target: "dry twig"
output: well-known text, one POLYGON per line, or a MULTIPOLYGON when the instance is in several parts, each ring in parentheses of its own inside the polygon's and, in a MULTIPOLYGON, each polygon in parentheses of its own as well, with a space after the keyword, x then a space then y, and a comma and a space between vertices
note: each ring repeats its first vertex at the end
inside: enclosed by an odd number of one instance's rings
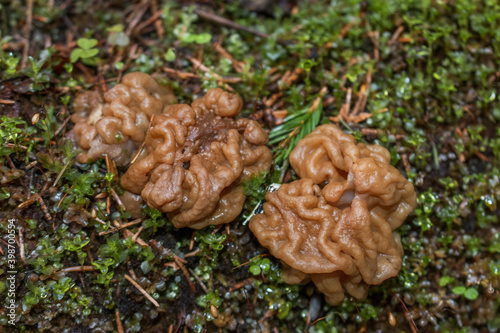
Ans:
POLYGON ((271 308, 269 309, 268 309, 264 315, 259 319, 258 324, 262 324, 266 319, 271 318, 272 318, 277 311, 277 310, 271 308))
POLYGON ((197 255, 201 250, 202 249, 199 249, 195 250, 184 255, 184 257, 192 257, 197 255))
MULTIPOLYGON (((358 93, 358 98, 353 108, 351 109, 352 88, 348 88, 346 98, 346 103, 342 105, 342 106, 337 116, 330 117, 330 121, 337 122, 345 121, 350 124, 355 123, 359 123, 369 118, 373 115, 368 112, 363 112, 366 106, 369 94, 371 84, 371 80, 372 70, 370 69, 366 75, 366 82, 360 87, 360 91, 358 93)), ((389 109, 384 109, 377 112, 385 112, 389 109)))
POLYGON ((100 236, 117 231, 128 227, 142 222, 144 220, 141 218, 135 220, 124 224, 119 226, 119 227, 101 232, 98 235, 100 236))
POLYGON ((53 219, 52 218, 46 205, 41 197, 38 193, 34 193, 33 196, 33 198, 28 200, 27 201, 20 204, 17 208, 21 209, 25 209, 26 208, 36 201, 38 201, 39 202, 43 212, 44 212, 45 216, 48 221, 50 221, 53 219))
POLYGON ((390 46, 394 44, 398 39, 401 34, 404 30, 404 26, 400 25, 394 33, 390 40, 388 41, 387 45, 390 46))
POLYGON ((201 287, 205 293, 208 293, 208 289, 203 282, 199 276, 190 268, 188 268, 188 269, 191 274, 195 279, 201 287))
POLYGON ((134 235, 133 234, 132 240, 135 242, 138 238, 139 234, 142 232, 143 228, 142 225, 134 235))
POLYGON ((249 264, 249 263, 254 261, 262 257, 270 255, 271 254, 263 254, 261 255, 260 255, 248 261, 233 268, 233 270, 234 270, 245 265, 249 264))
POLYGON ((126 274, 124 274, 124 277, 141 292, 147 299, 157 307, 161 307, 160 306, 157 301, 142 288, 132 277, 126 274))
POLYGON ((105 154, 105 159, 107 170, 107 172, 111 173, 114 175, 113 179, 117 178, 118 171, 117 170, 115 162, 110 158, 109 158, 108 154, 105 154))
POLYGON ((162 69, 167 73, 175 75, 181 79, 185 79, 192 78, 200 79, 199 75, 195 74, 196 73, 185 72, 165 67, 162 69))
POLYGON ((120 314, 118 310, 115 311, 115 316, 117 325, 117 329, 118 333, 124 333, 124 331, 122 323, 120 319, 120 314))
POLYGON ((254 280, 254 278, 250 278, 236 284, 230 288, 230 292, 232 292, 241 288, 252 283, 254 280))
POLYGON ((186 278, 190 286, 193 293, 196 292, 196 288, 192 281, 190 280, 190 276, 188 271, 184 265, 182 261, 184 261, 184 263, 188 263, 181 258, 176 255, 174 255, 174 260, 177 265, 182 271, 186 278))
POLYGON ((87 265, 89 266, 76 266, 64 268, 59 271, 62 272, 67 273, 72 272, 90 272, 95 270, 95 267, 91 265, 87 265))
POLYGON ((395 291, 391 289, 391 290, 403 306, 405 311, 405 316, 409 323, 411 324, 410 327, 413 333, 417 333, 418 331, 417 327, 406 305, 396 293, 395 291))
POLYGON ((55 187, 62 176, 69 165, 72 161, 72 159, 69 159, 67 163, 65 164, 63 168, 58 175, 52 186, 54 186, 55 187))
POLYGON ((244 71, 244 63, 236 60, 236 59, 220 45, 220 43, 217 43, 215 46, 215 50, 221 54, 224 57, 230 60, 234 69, 236 70, 236 72, 240 73, 244 71))
MULTIPOLYGON (((222 76, 212 71, 198 60, 192 57, 189 56, 187 57, 195 67, 196 69, 200 69, 202 72, 209 73, 215 78, 220 81, 226 83, 238 83, 242 81, 243 80, 239 77, 232 77, 222 76)), ((226 84, 228 90, 233 91, 234 91, 234 89, 226 84)))
MULTIPOLYGON (((248 297, 247 293, 245 289, 242 289, 242 290, 244 294, 250 309, 253 319, 257 322, 258 322, 256 317, 252 306, 248 298, 248 297)), ((262 329, 261 328, 260 323, 258 323, 259 332, 262 333, 262 329)))
POLYGON ((126 30, 125 33, 129 36, 137 25, 146 11, 148 7, 148 1, 146 0, 147 1, 142 1, 138 6, 139 8, 136 13, 126 30))
POLYGON ((113 197, 117 203, 122 209, 123 211, 127 211, 126 207, 125 206, 118 195, 117 194, 114 189, 110 189, 110 191, 113 197))
POLYGON ((135 233, 134 235, 130 230, 126 229, 124 229, 124 237, 128 238, 131 237, 133 238, 131 239, 139 244, 139 245, 149 247, 149 244, 148 244, 140 238, 138 237, 137 236, 134 240, 135 233))
MULTIPOLYGON (((158 20, 157 18, 154 23, 156 31, 157 31, 158 37, 161 41, 164 38, 165 34, 165 30, 163 27, 163 22, 158 16, 158 20)), ((155 13, 159 11, 158 9, 158 5, 157 0, 152 0, 151 7, 152 12, 155 13)), ((163 9, 160 11, 163 12, 163 9)))
POLYGON ((208 12, 198 8, 194 10, 198 16, 206 20, 213 22, 238 30, 244 31, 251 34, 264 38, 268 38, 270 36, 267 34, 259 31, 239 24, 232 21, 226 18, 221 17, 213 13, 208 12))
MULTIPOLYGON (((157 21, 160 17, 163 12, 163 10, 156 10, 151 17, 150 17, 145 21, 137 25, 137 26, 134 30, 135 33, 140 33, 144 28, 148 26, 152 23, 157 21)), ((160 35, 159 38, 161 39, 160 35)))
POLYGON ((0 104, 15 104, 15 101, 3 99, 0 99, 0 104))

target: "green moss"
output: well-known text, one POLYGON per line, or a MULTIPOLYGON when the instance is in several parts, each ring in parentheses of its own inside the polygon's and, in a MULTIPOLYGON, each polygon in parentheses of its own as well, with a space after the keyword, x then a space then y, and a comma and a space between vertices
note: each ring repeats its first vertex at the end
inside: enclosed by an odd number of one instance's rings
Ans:
MULTIPOLYGON (((173 2, 159 3, 157 9, 146 8, 140 19, 149 20, 152 10, 160 13, 159 20, 128 34, 127 53, 123 48, 123 13, 139 12, 128 5, 101 8, 96 4, 88 21, 78 18, 90 9, 88 3, 78 0, 69 7, 50 6, 34 1, 29 58, 14 50, 17 36, 24 36, 26 8, 17 2, 0 7, 0 30, 7 35, 0 38, 0 98, 17 104, 1 104, 2 111, 23 118, 0 118, 0 167, 2 211, 16 212, 24 236, 25 266, 19 259, 15 268, 31 272, 18 285, 20 307, 26 307, 16 328, 26 331, 51 329, 62 326, 75 330, 90 326, 115 330, 115 310, 119 310, 126 331, 146 331, 160 323, 165 331, 182 317, 190 330, 202 332, 208 317, 207 332, 215 329, 207 312, 185 299, 219 302, 218 310, 246 330, 257 330, 257 322, 269 314, 261 323, 285 332, 293 330, 304 331, 314 290, 312 286, 288 286, 281 281, 281 264, 261 248, 242 222, 258 212, 267 185, 296 177, 288 172, 287 156, 299 138, 339 113, 342 107, 354 110, 363 88, 367 98, 363 111, 372 116, 359 123, 345 121, 339 125, 362 142, 381 144, 391 152, 392 164, 406 174, 418 191, 418 207, 399 230, 405 252, 400 276, 372 289, 366 301, 354 302, 347 298, 339 307, 322 306, 311 332, 357 331, 372 327, 387 329, 386 316, 389 310, 397 319, 397 330, 408 330, 403 309, 394 293, 400 295, 422 332, 430 328, 450 332, 500 328, 499 321, 490 314, 498 312, 499 302, 491 297, 487 288, 497 289, 500 273, 498 227, 498 206, 500 186, 500 108, 497 89, 500 48, 500 6, 497 1, 348 0, 300 2, 292 11, 278 4, 264 15, 235 2, 213 5, 216 14, 270 35, 263 39, 245 31, 212 23, 197 16, 194 7, 173 2), (95 198, 98 194, 123 193, 114 174, 110 173, 103 161, 86 164, 73 163, 77 150, 61 143, 62 134, 71 128, 71 122, 62 125, 72 111, 75 92, 109 88, 125 73, 136 70, 163 75, 163 67, 197 74, 198 78, 184 79, 169 73, 158 80, 173 88, 180 102, 189 103, 197 92, 220 84, 216 74, 241 80, 228 85, 243 96, 245 116, 252 116, 269 129, 276 160, 272 175, 254 177, 242 185, 248 198, 242 215, 226 229, 210 227, 196 232, 191 247, 192 231, 178 230, 157 210, 143 209, 143 223, 129 228, 146 242, 156 240, 165 250, 143 247, 119 231, 98 235, 116 222, 127 223, 130 216, 111 200, 95 198), (170 266, 175 254, 180 257, 199 248, 198 257, 186 257, 186 267, 194 271, 211 292, 190 294, 183 273, 170 266), (162 305, 159 312, 122 277, 133 269, 139 283, 162 305), (81 32, 68 51, 44 45, 48 42, 68 45, 63 30, 81 32), (460 323, 452 315, 442 319, 439 304, 455 304, 460 323), (322 106, 308 112, 321 87, 327 87, 322 106), (94 266, 95 272, 63 272, 64 267, 94 266), (293 81, 283 80, 283 76, 299 68, 305 71, 293 81), (17 207, 30 195, 43 198, 22 209, 17 207), (202 60, 208 72, 186 60, 188 56, 202 60), (273 119, 274 110, 288 110, 286 119, 273 119), (218 42, 240 66, 214 48, 218 42), (63 217, 71 212, 84 219, 79 222, 63 217), (250 278, 254 281, 230 292, 233 286, 250 278), (34 127, 29 121, 35 112, 42 114, 34 127), (490 311, 472 311, 475 301, 490 311), (273 106, 264 104, 278 95, 273 106), (44 204, 52 218, 45 217, 44 204), (64 63, 70 54, 73 62, 64 63)), ((0 325, 5 326, 8 318, 0 314, 0 325)))

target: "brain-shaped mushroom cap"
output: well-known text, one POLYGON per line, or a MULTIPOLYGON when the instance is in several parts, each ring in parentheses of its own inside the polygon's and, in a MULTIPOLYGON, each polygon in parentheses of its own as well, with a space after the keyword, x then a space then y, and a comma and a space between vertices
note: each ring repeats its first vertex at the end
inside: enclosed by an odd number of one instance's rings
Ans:
POLYGON ((195 100, 191 106, 183 104, 167 106, 161 115, 156 116, 146 137, 145 145, 148 155, 133 163, 121 180, 121 185, 130 192, 140 194, 150 207, 166 212, 173 224, 177 227, 201 228, 205 226, 231 222, 241 211, 245 198, 242 187, 242 181, 270 169, 272 155, 266 145, 268 138, 267 134, 256 121, 244 118, 235 120, 242 107, 241 97, 216 88, 208 91, 204 97, 195 100))
POLYGON ((98 92, 87 92, 80 95, 75 101, 75 115, 71 118, 75 123, 73 134, 77 145, 85 151, 78 155, 78 160, 83 163, 96 160, 107 154, 119 165, 127 165, 143 142, 152 115, 161 113, 166 105, 177 101, 170 89, 159 85, 153 77, 143 73, 136 72, 125 75, 120 83, 105 93, 104 102, 98 92))
POLYGON ((290 283, 298 283, 309 277, 326 296, 327 302, 333 305, 340 303, 344 297, 344 290, 360 300, 367 296, 369 285, 377 285, 388 279, 397 275, 400 269, 403 252, 399 236, 395 231, 416 205, 416 196, 412 184, 401 175, 398 170, 390 165, 390 153, 382 146, 357 143, 353 136, 345 134, 334 125, 322 125, 299 142, 290 155, 290 163, 301 179, 281 186, 276 192, 267 192, 264 213, 254 216, 250 223, 250 228, 263 246, 267 247, 272 254, 284 262, 284 281, 290 283))

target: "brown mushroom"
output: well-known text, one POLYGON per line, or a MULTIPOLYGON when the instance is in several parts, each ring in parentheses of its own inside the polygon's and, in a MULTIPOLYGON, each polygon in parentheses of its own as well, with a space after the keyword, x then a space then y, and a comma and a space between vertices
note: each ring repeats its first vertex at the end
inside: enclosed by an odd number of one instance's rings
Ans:
POLYGON ((353 136, 345 134, 334 125, 322 125, 299 142, 290 155, 290 163, 301 179, 281 186, 276 192, 267 192, 264 213, 254 216, 250 223, 250 228, 263 246, 267 247, 271 253, 285 263, 283 277, 286 282, 293 284, 311 279, 325 296, 328 303, 334 305, 339 304, 344 297, 344 290, 359 300, 365 298, 371 285, 377 285, 388 279, 397 275, 400 269, 403 252, 399 236, 395 231, 416 205, 416 196, 412 185, 390 163, 390 154, 386 149, 377 145, 358 144, 353 136))
POLYGON ((183 104, 167 106, 163 113, 155 118, 145 140, 147 155, 133 163, 121 179, 121 185, 130 192, 141 195, 150 207, 167 213, 172 223, 177 227, 189 227, 198 229, 208 225, 213 225, 230 222, 241 212, 245 198, 242 187, 242 181, 270 168, 272 155, 266 145, 268 138, 267 133, 254 120, 244 119, 234 120, 241 110, 242 102, 239 96, 217 88, 208 90, 205 96, 194 101, 191 106, 183 104))
POLYGON ((87 92, 80 95, 75 101, 75 114, 71 117, 75 124, 73 131, 73 136, 78 147, 85 151, 78 155, 78 160, 82 163, 96 160, 106 154, 115 161, 117 165, 126 165, 142 144, 152 115, 161 113, 166 105, 177 101, 170 89, 159 85, 153 77, 143 73, 135 72, 124 76, 121 82, 104 94, 104 101, 98 92, 87 92))

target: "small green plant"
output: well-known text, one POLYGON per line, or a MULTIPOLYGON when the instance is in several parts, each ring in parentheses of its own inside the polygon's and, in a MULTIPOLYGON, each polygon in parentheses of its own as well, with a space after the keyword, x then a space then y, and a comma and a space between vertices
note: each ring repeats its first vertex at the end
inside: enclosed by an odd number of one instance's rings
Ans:
POLYGON ((245 218, 244 223, 247 223, 254 214, 257 213, 259 207, 262 201, 265 197, 267 187, 266 185, 268 177, 268 173, 262 173, 257 176, 252 176, 249 181, 244 182, 243 186, 244 192, 247 198, 244 204, 243 217, 245 218))
POLYGON ((210 227, 197 231, 195 237, 195 241, 205 245, 219 252, 224 247, 223 243, 226 239, 227 235, 220 233, 213 233, 215 226, 210 226, 210 227))
POLYGON ((468 300, 472 301, 476 299, 478 299, 477 298, 479 294, 477 289, 472 287, 459 286, 452 288, 452 292, 457 295, 462 295, 468 300))
POLYGON ((16 73, 17 75, 17 66, 21 57, 19 57, 14 56, 11 52, 8 57, 2 62, 6 65, 4 65, 6 68, 5 72, 7 75, 8 76, 14 76, 16 73))
POLYGON ((252 275, 259 275, 262 273, 266 275, 271 267, 271 262, 269 258, 264 257, 260 257, 250 262, 249 266, 249 270, 252 275))
POLYGON ((0 193, 0 200, 4 200, 10 198, 11 194, 4 188, 2 188, 2 192, 4 193, 0 193))
POLYGON ((32 92, 44 90, 44 84, 49 83, 50 81, 50 75, 52 71, 51 63, 50 63, 52 55, 55 51, 51 46, 50 48, 44 50, 40 53, 40 57, 39 61, 30 56, 29 59, 28 57, 31 66, 21 69, 20 73, 25 75, 29 77, 33 82, 30 87, 32 92), (45 65, 48 68, 44 69, 45 65))
POLYGON ((472 237, 469 235, 464 235, 463 239, 464 243, 465 244, 467 249, 466 252, 466 256, 473 257, 475 257, 482 249, 482 242, 481 238, 477 237, 472 237))
POLYGON ((445 287, 445 286, 454 282, 456 280, 452 277, 448 276, 445 275, 439 279, 439 284, 441 287, 445 287))
MULTIPOLYGON (((114 261, 113 266, 116 267, 126 259, 128 255, 128 249, 124 245, 125 240, 120 239, 119 235, 116 233, 106 239, 106 243, 99 248, 98 253, 103 259, 112 258, 114 261)), ((108 259, 105 263, 109 263, 108 259)))
POLYGON ((46 297, 48 292, 45 287, 40 286, 32 282, 33 281, 28 281, 27 285, 26 286, 29 291, 26 293, 24 298, 23 305, 23 311, 28 311, 34 306, 38 304, 41 300, 41 299, 46 297))
POLYGON ((214 226, 210 226, 203 229, 196 231, 194 238, 195 243, 197 243, 200 251, 197 255, 201 256, 200 263, 195 270, 197 273, 203 276, 203 278, 209 278, 212 271, 218 267, 219 257, 224 246, 227 235, 219 232, 214 232, 215 228, 214 226))
POLYGON ((82 62, 88 65, 93 66, 97 65, 97 59, 96 57, 100 50, 94 47, 97 46, 98 42, 96 39, 90 38, 78 38, 77 43, 78 47, 73 50, 70 55, 70 62, 74 63, 81 59, 82 62))
POLYGON ((194 12, 194 6, 187 6, 189 7, 184 7, 181 13, 181 22, 175 26, 173 31, 174 35, 178 37, 183 43, 189 44, 193 43, 200 44, 205 44, 211 41, 212 35, 206 32, 198 34, 193 32, 192 23, 197 19, 197 15, 194 12))
POLYGON ((25 151, 28 153, 33 149, 35 142, 28 137, 32 136, 36 131, 33 127, 28 127, 25 121, 20 118, 11 118, 4 115, 0 119, 0 162, 4 161, 4 157, 16 152, 25 151))
POLYGON ((58 282, 53 285, 53 300, 58 301, 64 298, 66 293, 72 288, 75 284, 70 277, 62 277, 58 282))
POLYGON ((208 320, 212 320, 214 319, 211 313, 211 306, 215 306, 213 307, 218 308, 222 305, 222 300, 220 296, 218 291, 209 291, 205 294, 200 296, 196 299, 196 304, 201 307, 205 309, 205 316, 206 314, 208 320))
POLYGON ((28 219, 24 221, 28 224, 29 229, 33 230, 36 229, 37 224, 36 220, 31 219, 28 219))
POLYGON ((414 224, 420 227, 420 235, 423 235, 423 233, 431 229, 433 225, 431 218, 434 212, 434 206, 439 200, 430 188, 429 190, 420 194, 417 199, 417 203, 418 205, 415 211, 416 218, 414 220, 414 224))
POLYGON ((309 92, 311 88, 311 83, 310 76, 311 70, 314 66, 318 65, 318 62, 315 61, 310 59, 305 59, 307 60, 301 60, 298 67, 304 69, 306 73, 305 84, 306 82, 306 91, 309 92))
POLYGON ((164 58, 165 60, 170 62, 175 60, 176 58, 176 54, 174 49, 171 48, 165 53, 164 58))
POLYGON ((109 267, 113 266, 116 263, 114 259, 110 258, 107 258, 103 259, 99 259, 92 262, 92 264, 96 269, 100 271, 100 273, 97 277, 96 282, 108 286, 114 274, 114 272, 113 271, 109 271, 109 267))
POLYGON ((84 263, 85 258, 87 257, 87 253, 81 250, 90 242, 90 240, 86 235, 84 232, 82 232, 78 234, 71 240, 66 238, 61 240, 60 242, 60 246, 67 251, 74 252, 76 252, 80 265, 83 265, 84 263))
POLYGON ((145 229, 152 228, 153 228, 151 232, 156 233, 157 229, 163 227, 168 224, 166 219, 161 212, 156 209, 152 209, 148 207, 147 206, 144 210, 150 218, 143 220, 143 225, 145 229))
POLYGON ((12 53, 8 53, 4 51, 4 45, 8 43, 13 37, 9 36, 2 37, 1 31, 0 34, 0 69, 5 69, 5 77, 14 77, 17 73, 17 66, 21 57, 17 57, 12 53))

